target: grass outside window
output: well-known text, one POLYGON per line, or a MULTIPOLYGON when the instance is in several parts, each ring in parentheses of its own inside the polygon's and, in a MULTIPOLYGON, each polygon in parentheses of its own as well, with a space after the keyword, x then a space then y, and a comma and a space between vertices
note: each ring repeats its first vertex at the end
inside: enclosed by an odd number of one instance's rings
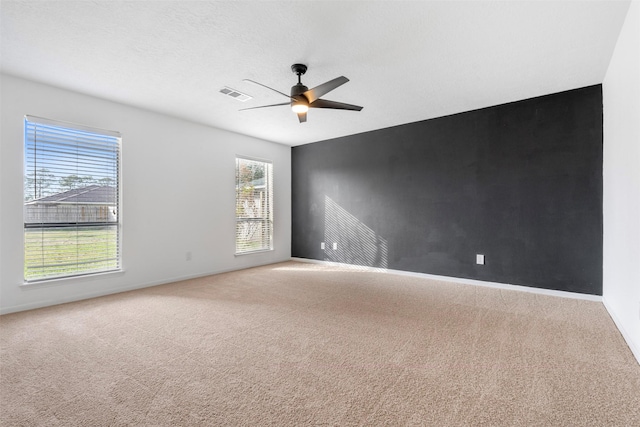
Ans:
POLYGON ((85 274, 101 271, 117 270, 119 266, 118 247, 118 226, 79 227, 49 227, 25 229, 25 265, 24 270, 25 280, 30 281, 46 278, 51 278, 85 274))

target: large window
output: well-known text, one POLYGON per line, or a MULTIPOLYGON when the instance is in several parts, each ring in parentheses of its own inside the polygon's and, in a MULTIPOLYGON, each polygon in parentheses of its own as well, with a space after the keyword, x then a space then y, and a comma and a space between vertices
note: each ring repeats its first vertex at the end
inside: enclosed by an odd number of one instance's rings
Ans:
POLYGON ((272 163, 265 161, 236 157, 236 254, 241 254, 259 251, 269 250, 273 249, 273 214, 272 163))
POLYGON ((25 160, 24 189, 24 276, 27 282, 116 270, 120 270, 119 201, 120 134, 116 132, 89 128, 26 115, 25 121, 24 156, 25 160))

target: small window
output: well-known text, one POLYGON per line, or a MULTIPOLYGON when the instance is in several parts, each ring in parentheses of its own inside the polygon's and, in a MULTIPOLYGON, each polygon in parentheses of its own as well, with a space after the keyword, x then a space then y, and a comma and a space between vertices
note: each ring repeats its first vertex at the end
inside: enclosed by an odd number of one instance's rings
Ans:
POLYGON ((237 157, 236 162, 236 254, 242 254, 273 249, 273 213, 272 162, 262 161, 245 158, 237 157))
POLYGON ((120 133, 84 127, 30 116, 25 116, 24 161, 24 276, 26 282, 120 270, 120 245, 119 228, 120 220, 119 198, 120 133))

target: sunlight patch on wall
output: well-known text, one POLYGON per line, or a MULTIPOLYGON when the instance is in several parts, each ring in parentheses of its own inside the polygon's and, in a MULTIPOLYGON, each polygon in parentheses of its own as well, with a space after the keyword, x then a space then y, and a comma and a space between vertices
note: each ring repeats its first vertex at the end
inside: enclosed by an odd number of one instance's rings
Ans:
POLYGON ((329 197, 325 195, 325 261, 335 262, 369 267, 388 268, 388 241, 381 237, 329 197), (337 250, 333 249, 333 242, 337 243, 337 250))

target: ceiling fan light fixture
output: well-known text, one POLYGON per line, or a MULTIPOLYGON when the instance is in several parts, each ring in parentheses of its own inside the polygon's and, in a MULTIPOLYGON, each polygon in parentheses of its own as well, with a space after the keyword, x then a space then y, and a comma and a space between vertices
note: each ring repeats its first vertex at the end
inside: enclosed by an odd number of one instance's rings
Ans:
POLYGON ((296 113, 305 113, 309 110, 309 106, 304 102, 299 100, 295 101, 292 101, 292 111, 296 113))

